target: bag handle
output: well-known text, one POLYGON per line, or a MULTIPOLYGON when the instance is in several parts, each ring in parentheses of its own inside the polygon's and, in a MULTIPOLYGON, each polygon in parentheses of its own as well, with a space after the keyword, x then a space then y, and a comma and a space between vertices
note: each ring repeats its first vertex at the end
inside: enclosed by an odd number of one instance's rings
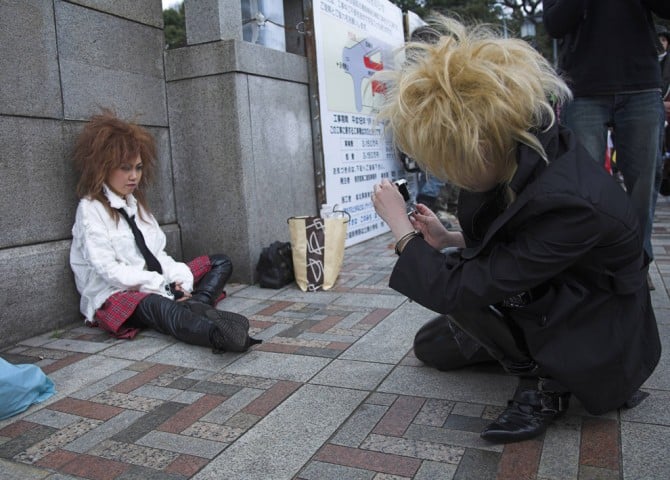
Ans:
POLYGON ((334 214, 344 214, 342 217, 346 216, 346 222, 344 223, 349 223, 351 219, 351 215, 346 210, 339 208, 338 210, 339 204, 335 204, 333 207, 332 212, 334 214))
MULTIPOLYGON (((329 215, 326 217, 322 215, 319 215, 320 218, 341 218, 346 219, 345 223, 349 223, 351 219, 350 213, 343 209, 339 208, 339 204, 335 204, 332 209, 329 213, 334 215, 333 216, 329 215)), ((301 216, 292 216, 287 218, 287 223, 293 219, 306 219, 312 216, 303 215, 301 216)), ((323 207, 322 212, 323 214, 323 207)))

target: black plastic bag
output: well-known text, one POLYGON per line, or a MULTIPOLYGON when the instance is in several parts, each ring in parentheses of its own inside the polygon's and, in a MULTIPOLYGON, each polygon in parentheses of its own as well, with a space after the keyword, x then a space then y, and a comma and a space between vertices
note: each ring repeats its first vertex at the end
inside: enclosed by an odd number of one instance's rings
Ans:
POLYGON ((268 247, 262 249, 256 268, 257 276, 260 287, 267 288, 278 289, 294 281, 294 273, 291 246, 290 242, 283 242, 275 241, 268 247))

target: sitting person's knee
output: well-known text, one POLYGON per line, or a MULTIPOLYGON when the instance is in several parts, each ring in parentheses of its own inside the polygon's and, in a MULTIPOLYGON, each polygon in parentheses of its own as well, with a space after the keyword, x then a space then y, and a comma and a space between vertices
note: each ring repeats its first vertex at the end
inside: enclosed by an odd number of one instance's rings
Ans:
POLYGON ((232 272, 233 267, 231 259, 227 255, 223 254, 215 254, 209 256, 212 268, 223 268, 228 269, 232 272))

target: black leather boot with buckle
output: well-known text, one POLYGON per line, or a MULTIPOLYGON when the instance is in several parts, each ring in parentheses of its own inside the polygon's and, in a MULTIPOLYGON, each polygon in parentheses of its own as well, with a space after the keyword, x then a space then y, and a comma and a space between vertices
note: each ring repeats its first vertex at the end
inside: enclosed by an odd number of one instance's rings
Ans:
POLYGON ((215 353, 232 352, 246 352, 250 346, 263 342, 248 336, 249 324, 248 319, 244 316, 234 312, 219 310, 209 305, 197 301, 187 300, 182 305, 192 312, 208 320, 215 328, 211 330, 209 339, 215 353))
POLYGON ((542 380, 539 389, 518 388, 512 400, 508 402, 508 406, 493 423, 484 429, 480 436, 486 440, 497 443, 508 443, 526 440, 541 435, 553 421, 563 415, 568 408, 570 393, 549 391, 542 389, 542 380))
POLYGON ((210 305, 214 305, 218 297, 222 294, 224 287, 231 275, 233 269, 231 260, 225 254, 210 255, 211 269, 194 287, 192 294, 191 300, 204 303, 210 305))

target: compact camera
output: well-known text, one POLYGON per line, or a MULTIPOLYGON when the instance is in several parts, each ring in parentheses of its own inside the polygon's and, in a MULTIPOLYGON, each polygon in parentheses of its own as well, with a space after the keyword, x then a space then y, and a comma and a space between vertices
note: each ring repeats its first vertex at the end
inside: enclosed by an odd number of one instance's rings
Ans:
POLYGON ((404 179, 400 179, 393 182, 393 183, 398 189, 402 195, 406 203, 410 200, 410 194, 407 185, 407 181, 404 179))
POLYGON ((406 179, 399 179, 393 182, 393 183, 398 189, 403 197, 406 204, 407 210, 407 215, 409 216, 415 214, 415 207, 414 203, 410 198, 410 194, 408 188, 406 179))

